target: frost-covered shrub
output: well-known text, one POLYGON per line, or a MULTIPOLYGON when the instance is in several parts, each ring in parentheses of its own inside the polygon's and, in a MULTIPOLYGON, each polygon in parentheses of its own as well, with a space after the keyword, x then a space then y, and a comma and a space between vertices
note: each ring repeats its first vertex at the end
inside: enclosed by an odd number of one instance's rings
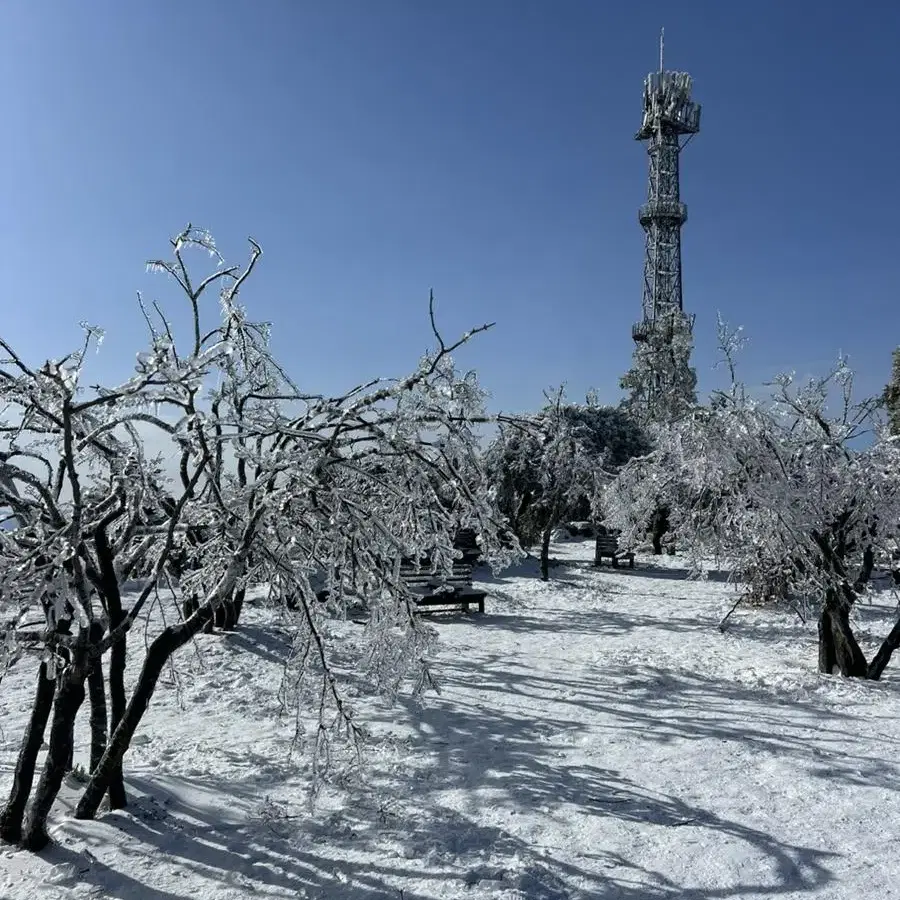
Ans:
POLYGON ((624 530, 623 540, 639 537, 653 508, 664 502, 670 511, 670 523, 678 541, 702 568, 704 557, 711 553, 733 565, 736 575, 765 596, 777 593, 788 596, 820 615, 820 669, 871 678, 879 677, 894 647, 894 633, 868 664, 850 628, 849 611, 868 579, 876 553, 888 553, 900 514, 900 442, 888 436, 874 417, 875 401, 854 401, 852 373, 843 359, 828 375, 797 386, 788 374, 775 379, 771 398, 756 400, 736 380, 729 391, 717 394, 710 405, 659 432, 657 448, 647 457, 628 463, 605 491, 609 522, 624 530), (876 438, 867 445, 861 440, 874 429, 876 438))

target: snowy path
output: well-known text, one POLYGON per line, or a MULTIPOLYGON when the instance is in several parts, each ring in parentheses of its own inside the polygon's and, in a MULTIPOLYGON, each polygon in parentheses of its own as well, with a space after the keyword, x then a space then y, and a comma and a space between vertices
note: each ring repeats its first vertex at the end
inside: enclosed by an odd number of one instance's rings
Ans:
MULTIPOLYGON (((900 896, 891 851, 898 832, 898 676, 877 685, 849 683, 816 675, 813 629, 788 616, 741 611, 725 636, 714 627, 734 597, 725 584, 686 582, 677 570, 593 571, 586 543, 556 547, 561 564, 548 586, 529 576, 488 579, 492 597, 481 619, 442 618, 438 669, 443 691, 423 708, 369 706, 365 715, 373 731, 368 787, 328 792, 314 815, 305 806, 306 765, 286 760, 292 723, 277 719, 280 639, 276 625, 254 610, 247 627, 230 638, 203 637, 203 664, 180 687, 160 693, 128 761, 129 785, 139 795, 127 813, 108 814, 96 823, 61 821, 54 834, 61 843, 41 859, 8 851, 0 857, 0 898, 132 897, 153 900, 231 900, 248 897, 552 900, 600 898, 832 898, 900 896)), ((2 788, 4 792, 31 686, 29 674, 3 683, 0 701, 2 788)), ((885 630, 879 607, 863 609, 874 634, 885 630)))

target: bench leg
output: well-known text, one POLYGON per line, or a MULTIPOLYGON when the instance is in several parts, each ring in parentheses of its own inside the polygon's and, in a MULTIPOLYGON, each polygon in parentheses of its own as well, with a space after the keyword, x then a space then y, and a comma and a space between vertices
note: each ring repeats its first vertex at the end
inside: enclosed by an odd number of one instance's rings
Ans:
POLYGON ((618 568, 618 559, 614 554, 611 558, 612 566, 614 568, 618 568))
POLYGON ((479 613, 483 614, 485 609, 485 602, 484 598, 480 598, 478 601, 478 609, 479 613))

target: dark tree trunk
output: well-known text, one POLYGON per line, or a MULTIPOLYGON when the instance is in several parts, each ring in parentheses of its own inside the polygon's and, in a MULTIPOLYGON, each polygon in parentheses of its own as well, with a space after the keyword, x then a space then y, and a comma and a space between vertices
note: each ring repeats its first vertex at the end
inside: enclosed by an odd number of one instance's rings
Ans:
POLYGON ((837 662, 835 648, 831 628, 830 615, 827 610, 823 608, 818 623, 818 669, 820 673, 831 675, 834 671, 837 662))
POLYGON ((88 677, 88 691, 90 702, 90 725, 91 741, 89 771, 93 773, 106 748, 108 721, 104 678, 103 674, 102 659, 98 657, 94 662, 88 677))
POLYGON ((653 551, 654 555, 661 555, 663 551, 662 541, 669 528, 668 510, 664 507, 660 507, 654 511, 651 522, 651 536, 653 551))
MULTIPOLYGON (((104 527, 98 527, 95 533, 95 545, 97 552, 103 591, 109 614, 111 631, 118 627, 125 618, 113 556, 104 527)), ((124 678, 127 655, 127 635, 123 635, 111 648, 109 670, 110 717, 108 734, 114 732, 125 711, 126 701, 124 678)), ((120 809, 128 805, 121 765, 111 775, 109 787, 110 809, 120 809)), ((92 746, 91 774, 99 763, 99 757, 95 763, 92 746)))
POLYGON ((245 589, 241 588, 236 590, 231 599, 227 601, 216 611, 215 620, 216 626, 221 628, 226 631, 234 631, 239 621, 243 606, 245 595, 245 589))
MULTIPOLYGON (((214 626, 225 631, 231 631, 235 629, 239 621, 243 606, 245 595, 245 589, 241 588, 236 590, 231 598, 223 602, 216 608, 214 616, 202 629, 206 632, 211 632, 214 626)), ((196 595, 189 595, 182 603, 182 616, 186 621, 200 606, 200 601, 196 595)))
POLYGON ((841 674, 846 677, 867 678, 868 667, 865 657, 856 640, 849 623, 849 606, 841 602, 835 589, 829 588, 826 594, 826 599, 819 623, 819 670, 831 675, 836 664, 841 674))
MULTIPOLYGON (((111 715, 109 729, 110 735, 114 732, 125 711, 127 701, 124 683, 124 678, 127 656, 127 635, 123 635, 121 639, 114 643, 110 651, 109 680, 111 715)), ((119 764, 112 773, 108 791, 109 795, 110 809, 124 809, 127 804, 127 795, 125 789, 122 768, 119 764)), ((116 589, 116 602, 110 604, 110 628, 113 629, 119 625, 124 618, 120 598, 116 589)))
MULTIPOLYGON (((64 665, 67 672, 71 666, 73 658, 73 650, 67 647, 59 647, 57 652, 64 665)), ((74 741, 71 741, 69 747, 68 754, 64 766, 64 771, 68 772, 73 769, 74 761, 74 741)), ((66 620, 57 627, 61 634, 70 634, 71 622, 66 620)), ((62 680, 58 674, 56 681, 57 690, 62 684, 62 680)))
MULTIPOLYGON (((191 594, 182 601, 182 610, 183 618, 186 622, 200 608, 201 602, 196 594, 191 594)), ((211 633, 217 617, 222 615, 217 611, 216 615, 211 617, 205 621, 201 630, 205 633, 211 633)))
POLYGON ((542 536, 540 559, 541 580, 545 582, 549 580, 549 557, 550 543, 552 532, 552 525, 547 525, 544 530, 542 536))
POLYGON ((854 584, 854 590, 857 592, 863 591, 868 583, 871 577, 875 562, 875 555, 872 546, 868 545, 865 549, 863 555, 863 561, 861 569, 854 584))
MULTIPOLYGON (((91 741, 89 771, 93 772, 105 750, 108 736, 108 719, 102 657, 97 656, 93 661, 88 677, 88 693, 90 701, 90 725, 91 741)), ((103 627, 98 623, 94 623, 91 628, 91 645, 98 644, 103 637, 103 627)))
POLYGON ((510 524, 513 531, 523 545, 525 544, 525 536, 522 531, 522 519, 530 506, 533 498, 531 491, 527 490, 523 492, 518 505, 512 517, 510 524))
POLYGON ((39 668, 37 685, 30 719, 22 743, 16 765, 9 799, 0 817, 0 840, 11 843, 17 843, 21 837, 24 814, 34 779, 36 764, 53 704, 56 682, 47 677, 47 665, 42 662, 39 668))
POLYGON ((102 758, 75 810, 75 818, 90 819, 95 816, 104 795, 108 789, 114 771, 120 767, 137 727, 148 707, 163 667, 174 652, 187 643, 202 629, 212 621, 214 613, 210 605, 204 605, 188 620, 166 628, 150 645, 139 679, 124 714, 118 724, 102 758))
POLYGON ((71 664, 60 677, 53 712, 48 753, 42 773, 33 798, 26 815, 21 845, 30 850, 36 851, 44 848, 49 840, 46 829, 47 818, 58 793, 71 759, 75 718, 84 700, 88 663, 86 645, 73 649, 71 664))
MULTIPOLYGON (((111 710, 110 733, 114 733, 125 712, 127 702, 124 684, 124 676, 127 652, 126 639, 124 636, 111 647, 109 678, 111 710)), ((110 809, 121 809, 127 806, 127 797, 125 789, 121 763, 111 772, 109 791, 110 809)))
MULTIPOLYGON (((819 670, 831 674, 836 666, 844 677, 867 678, 869 667, 851 629, 849 615, 856 598, 856 594, 848 579, 843 554, 846 548, 842 532, 834 535, 834 544, 830 535, 812 531, 811 536, 821 552, 820 561, 821 569, 831 578, 833 586, 826 589, 824 604, 819 623, 819 670)), ((857 582, 865 575, 867 580, 871 570, 866 568, 875 558, 867 554, 864 558, 863 569, 857 582)))

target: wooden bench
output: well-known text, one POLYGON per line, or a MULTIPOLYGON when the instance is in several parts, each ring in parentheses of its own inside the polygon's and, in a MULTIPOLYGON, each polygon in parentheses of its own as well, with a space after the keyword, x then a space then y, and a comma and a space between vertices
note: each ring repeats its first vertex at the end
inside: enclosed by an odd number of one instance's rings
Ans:
POLYGON ((600 567, 604 558, 610 558, 612 567, 618 567, 620 560, 627 560, 630 568, 634 568, 634 553, 630 551, 621 551, 619 547, 618 532, 606 531, 597 533, 595 548, 595 556, 594 565, 600 567))
POLYGON ((419 567, 411 560, 402 560, 399 577, 409 586, 417 606, 421 608, 442 607, 459 607, 467 614, 472 606, 476 606, 480 614, 484 612, 485 591, 474 587, 472 581, 473 567, 471 563, 460 560, 454 562, 451 575, 430 571, 430 560, 424 560, 419 567))

